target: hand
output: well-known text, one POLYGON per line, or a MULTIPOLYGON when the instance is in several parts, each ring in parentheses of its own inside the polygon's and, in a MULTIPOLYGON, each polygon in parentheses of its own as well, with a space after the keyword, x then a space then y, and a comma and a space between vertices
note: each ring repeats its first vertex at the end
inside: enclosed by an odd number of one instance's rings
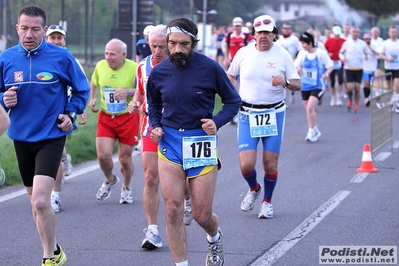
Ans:
POLYGON ((274 86, 285 86, 286 82, 285 83, 285 79, 282 75, 278 75, 276 76, 272 76, 271 85, 274 86))
POLYGON ((128 94, 128 92, 129 90, 124 88, 124 89, 119 88, 115 88, 114 91, 114 96, 116 100, 121 100, 127 98, 128 94))
POLYGON ((3 99, 3 101, 6 107, 9 108, 15 107, 18 101, 17 100, 17 92, 18 88, 17 86, 13 86, 7 90, 4 94, 3 99))
POLYGON ((160 127, 158 127, 153 129, 150 135, 151 140, 154 142, 159 143, 160 139, 161 141, 162 136, 164 133, 162 128, 160 127))
POLYGON ((138 108, 142 105, 141 104, 139 101, 131 101, 128 105, 128 111, 130 114, 134 113, 137 109, 138 108))
POLYGON ((203 118, 205 119, 201 119, 202 125, 203 130, 208 134, 206 135, 216 135, 217 129, 215 122, 211 119, 207 119, 203 118))
POLYGON ((85 112, 84 112, 80 115, 81 121, 77 123, 80 125, 83 125, 87 123, 87 116, 85 112))
POLYGON ((62 131, 66 132, 72 130, 73 127, 72 122, 69 116, 65 114, 59 114, 58 119, 59 120, 62 122, 57 125, 62 131))
POLYGON ((96 99, 91 99, 89 103, 89 108, 90 108, 92 112, 96 113, 100 110, 95 108, 96 103, 96 99))

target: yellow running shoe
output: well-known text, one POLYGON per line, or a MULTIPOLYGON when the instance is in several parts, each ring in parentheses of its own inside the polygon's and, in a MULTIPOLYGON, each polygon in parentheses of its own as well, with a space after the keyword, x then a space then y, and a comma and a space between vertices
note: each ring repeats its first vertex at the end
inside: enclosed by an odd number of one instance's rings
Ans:
POLYGON ((54 257, 53 259, 46 259, 42 264, 42 266, 56 266, 57 264, 55 261, 54 257))
POLYGON ((59 244, 58 246, 60 250, 60 253, 57 255, 55 255, 55 262, 57 266, 62 266, 66 263, 67 259, 67 258, 61 246, 59 244))

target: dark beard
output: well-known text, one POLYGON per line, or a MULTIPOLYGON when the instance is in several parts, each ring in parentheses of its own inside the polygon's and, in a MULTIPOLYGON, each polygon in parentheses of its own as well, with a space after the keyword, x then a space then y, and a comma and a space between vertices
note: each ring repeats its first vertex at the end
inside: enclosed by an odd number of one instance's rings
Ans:
POLYGON ((179 53, 174 53, 169 56, 170 61, 177 67, 180 68, 187 66, 193 55, 193 52, 191 51, 190 50, 189 54, 179 53))

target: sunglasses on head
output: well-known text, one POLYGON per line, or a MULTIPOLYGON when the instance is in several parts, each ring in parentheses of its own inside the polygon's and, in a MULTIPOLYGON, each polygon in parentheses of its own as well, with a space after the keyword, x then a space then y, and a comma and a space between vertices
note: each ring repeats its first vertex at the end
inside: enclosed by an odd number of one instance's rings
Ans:
POLYGON ((65 31, 65 29, 60 25, 52 25, 47 28, 49 29, 56 29, 65 31))
POLYGON ((268 25, 272 23, 272 21, 268 19, 266 19, 262 21, 258 21, 254 23, 254 27, 258 27, 262 25, 263 22, 264 25, 268 25))

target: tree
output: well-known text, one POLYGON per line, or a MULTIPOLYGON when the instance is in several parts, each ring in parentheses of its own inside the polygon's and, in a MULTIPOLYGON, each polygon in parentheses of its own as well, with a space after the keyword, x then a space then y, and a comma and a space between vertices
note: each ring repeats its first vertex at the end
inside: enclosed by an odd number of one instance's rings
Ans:
POLYGON ((360 10, 369 12, 377 17, 392 15, 393 15, 399 12, 399 8, 398 1, 396 0, 385 0, 381 1, 371 0, 340 0, 341 2, 346 4, 350 7, 356 10, 360 10))
MULTIPOLYGON (((235 0, 218 0, 216 6, 217 15, 215 17, 215 25, 229 25, 234 17, 238 16, 242 17, 244 21, 252 21, 256 16, 261 15, 258 11, 262 9, 263 1, 253 0, 243 0, 239 1, 235 0)), ((160 21, 162 23, 167 23, 171 17, 183 16, 190 13, 190 0, 171 0, 167 1, 163 0, 154 0, 154 4, 160 9, 162 13, 160 21)), ((195 6, 191 11, 197 17, 197 9, 195 6)), ((157 17, 155 21, 159 20, 157 17)))

